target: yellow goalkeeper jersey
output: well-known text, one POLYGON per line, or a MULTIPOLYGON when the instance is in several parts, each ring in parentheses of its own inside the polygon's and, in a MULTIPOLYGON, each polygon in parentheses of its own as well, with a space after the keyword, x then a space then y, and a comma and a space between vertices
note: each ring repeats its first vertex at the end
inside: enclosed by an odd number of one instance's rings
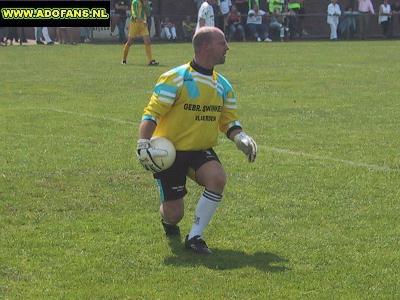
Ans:
POLYGON ((161 75, 156 84, 148 105, 144 109, 142 120, 153 120, 157 125, 153 136, 164 136, 173 142, 178 151, 204 150, 216 146, 219 130, 227 135, 231 129, 241 127, 237 114, 237 101, 231 85, 223 76, 214 71, 205 70, 198 66, 193 61, 175 68, 161 75))

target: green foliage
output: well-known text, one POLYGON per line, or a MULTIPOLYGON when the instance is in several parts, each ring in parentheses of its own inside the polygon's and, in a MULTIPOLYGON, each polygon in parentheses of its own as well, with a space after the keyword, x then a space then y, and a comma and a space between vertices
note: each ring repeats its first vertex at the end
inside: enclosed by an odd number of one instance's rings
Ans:
MULTIPOLYGON (((328 298, 361 299, 400 298, 399 188, 400 184, 399 131, 400 101, 398 51, 400 42, 383 42, 231 43, 225 64, 216 68, 229 79, 237 92, 241 118, 246 130, 259 144, 259 154, 254 164, 249 164, 233 144, 221 135, 221 142, 217 149, 229 178, 223 201, 205 234, 206 240, 215 253, 209 257, 197 257, 185 252, 181 243, 169 243, 163 234, 158 213, 158 195, 151 174, 145 172, 136 161, 134 155, 138 123, 156 80, 161 73, 192 58, 190 44, 153 45, 153 52, 162 65, 152 68, 146 67, 143 45, 135 45, 131 50, 127 66, 120 65, 121 46, 93 45, 38 47, 11 47, 0 49, 1 77, 0 106, 0 298, 13 299, 183 299, 192 298, 215 299, 324 299, 328 298)), ((201 189, 189 181, 185 217, 181 224, 183 234, 189 230, 194 209, 201 189)))

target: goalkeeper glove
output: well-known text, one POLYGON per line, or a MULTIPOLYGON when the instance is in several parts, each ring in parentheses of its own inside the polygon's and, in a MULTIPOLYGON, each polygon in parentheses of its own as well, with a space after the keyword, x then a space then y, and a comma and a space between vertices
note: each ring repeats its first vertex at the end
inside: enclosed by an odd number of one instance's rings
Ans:
POLYGON ((151 144, 149 139, 139 139, 137 142, 137 157, 139 161, 145 169, 153 172, 154 173, 159 172, 161 171, 161 167, 157 165, 154 159, 154 158, 159 157, 165 156, 168 154, 166 151, 159 149, 154 148, 151 144))
POLYGON ((234 136, 234 141, 238 149, 242 151, 248 158, 249 162, 254 162, 257 152, 257 145, 253 139, 244 132, 242 131, 234 136))

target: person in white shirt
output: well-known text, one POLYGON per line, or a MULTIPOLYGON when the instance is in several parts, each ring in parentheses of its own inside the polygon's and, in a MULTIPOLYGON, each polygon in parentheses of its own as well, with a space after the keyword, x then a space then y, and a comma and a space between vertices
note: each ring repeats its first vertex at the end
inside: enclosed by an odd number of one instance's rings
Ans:
POLYGON ((197 32, 199 28, 207 26, 210 27, 215 27, 214 11, 212 5, 216 5, 216 0, 207 0, 202 3, 202 4, 199 9, 198 13, 198 17, 196 31, 197 32))
POLYGON ((388 0, 384 0, 384 2, 380 5, 379 9, 379 13, 378 22, 381 26, 383 31, 383 33, 386 38, 390 38, 391 36, 391 25, 392 27, 391 19, 392 13, 391 6, 388 2, 388 0))
POLYGON ((267 13, 264 11, 259 9, 258 4, 254 3, 253 7, 254 8, 249 10, 247 20, 247 26, 249 30, 251 35, 259 42, 263 40, 267 42, 271 42, 272 40, 268 37, 267 30, 267 25, 263 22, 266 17, 267 17, 267 13))
POLYGON ((219 6, 223 19, 223 30, 227 35, 228 29, 227 18, 232 6, 232 4, 231 0, 219 0, 219 6))
POLYGON ((337 0, 331 0, 331 2, 328 6, 327 11, 327 22, 330 26, 330 31, 331 29, 330 36, 330 40, 337 40, 337 31, 339 22, 339 18, 341 14, 341 10, 339 5, 337 4, 337 0))

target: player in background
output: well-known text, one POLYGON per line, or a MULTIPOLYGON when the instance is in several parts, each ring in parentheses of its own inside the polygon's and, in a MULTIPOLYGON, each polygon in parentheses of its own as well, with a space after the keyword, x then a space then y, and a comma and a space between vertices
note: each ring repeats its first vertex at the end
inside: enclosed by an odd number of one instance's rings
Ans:
POLYGON ((225 57, 228 47, 224 34, 221 30, 215 27, 202 27, 193 36, 194 57, 192 61, 172 69, 161 75, 156 84, 149 102, 145 109, 139 129, 139 139, 137 143, 137 156, 142 165, 147 169, 156 170, 153 175, 159 187, 161 201, 160 210, 162 224, 168 237, 180 237, 180 230, 177 225, 184 215, 184 203, 183 199, 187 192, 186 187, 186 177, 190 171, 194 171, 190 177, 205 188, 198 202, 195 212, 195 218, 191 229, 185 240, 185 247, 195 253, 206 254, 211 253, 203 238, 203 231, 210 221, 222 199, 223 190, 226 183, 226 174, 213 148, 217 144, 219 131, 223 132, 227 137, 233 141, 240 150, 244 152, 250 163, 255 160, 257 152, 257 146, 253 139, 243 131, 237 115, 237 100, 232 87, 228 80, 214 70, 214 66, 225 62, 225 57), (169 169, 162 171, 153 163, 153 157, 162 156, 162 151, 153 148, 150 143, 151 136, 163 136, 172 141, 176 149, 176 158, 174 163, 169 169))
POLYGON ((131 9, 131 20, 129 30, 128 39, 123 49, 123 55, 122 64, 127 64, 127 58, 129 51, 130 47, 133 43, 134 38, 141 36, 144 42, 145 50, 148 61, 148 66, 155 66, 159 64, 158 62, 153 59, 152 54, 151 44, 147 24, 147 18, 150 14, 151 9, 149 5, 148 0, 132 0, 131 9))
POLYGON ((197 22, 196 31, 200 28, 205 26, 214 27, 215 23, 214 10, 212 5, 216 5, 216 0, 207 0, 202 3, 202 4, 199 9, 197 22))

